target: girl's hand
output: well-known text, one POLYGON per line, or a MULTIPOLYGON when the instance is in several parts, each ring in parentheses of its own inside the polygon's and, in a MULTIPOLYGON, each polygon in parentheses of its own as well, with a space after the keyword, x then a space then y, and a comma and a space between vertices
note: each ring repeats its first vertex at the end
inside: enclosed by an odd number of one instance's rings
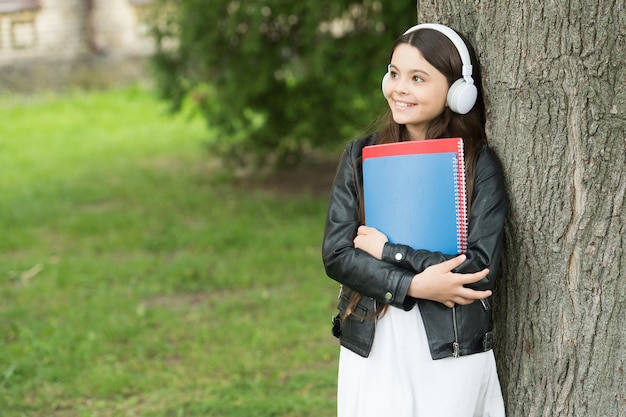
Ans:
POLYGON ((386 236, 383 233, 372 227, 360 226, 357 230, 357 235, 353 241, 355 247, 363 250, 379 260, 381 259, 384 245, 388 240, 386 236))
POLYGON ((462 305, 469 304, 479 299, 483 299, 491 296, 492 291, 488 290, 484 291, 478 291, 464 287, 464 285, 476 282, 482 279, 488 275, 489 270, 485 269, 476 273, 456 273, 451 272, 465 261, 465 255, 461 255, 447 261, 428 267, 422 272, 415 275, 409 288, 408 295, 417 298, 432 300, 439 302, 451 308, 456 304, 462 305))

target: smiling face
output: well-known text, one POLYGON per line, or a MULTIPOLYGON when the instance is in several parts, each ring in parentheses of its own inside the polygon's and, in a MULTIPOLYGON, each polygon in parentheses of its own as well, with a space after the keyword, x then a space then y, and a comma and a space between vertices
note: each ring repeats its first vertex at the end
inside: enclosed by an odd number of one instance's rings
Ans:
POLYGON ((412 140, 426 140, 425 133, 431 121, 444 111, 446 104, 446 99, 449 86, 446 77, 428 62, 424 58, 419 50, 410 44, 402 43, 397 46, 393 53, 389 67, 389 78, 384 87, 384 91, 395 122, 406 126, 412 140))

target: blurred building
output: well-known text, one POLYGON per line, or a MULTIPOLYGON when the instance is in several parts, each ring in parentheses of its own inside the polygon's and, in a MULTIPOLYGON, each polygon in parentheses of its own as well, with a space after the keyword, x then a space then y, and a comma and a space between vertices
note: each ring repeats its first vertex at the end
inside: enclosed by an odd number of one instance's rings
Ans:
POLYGON ((153 50, 153 42, 149 36, 145 20, 152 0, 0 0, 0 91, 12 90, 19 91, 75 85, 86 87, 100 87, 146 77, 146 59, 153 50))

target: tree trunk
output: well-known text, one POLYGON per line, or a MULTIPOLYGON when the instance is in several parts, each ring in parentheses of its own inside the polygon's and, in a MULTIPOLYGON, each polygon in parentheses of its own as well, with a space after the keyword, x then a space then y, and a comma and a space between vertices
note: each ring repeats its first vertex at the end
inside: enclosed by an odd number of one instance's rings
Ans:
POLYGON ((624 197, 626 185, 626 94, 625 46, 626 11, 622 0, 519 1, 417 0, 419 23, 436 22, 447 24, 466 34, 476 47, 483 69, 483 79, 488 112, 488 136, 503 162, 510 199, 510 210, 506 229, 507 243, 502 275, 495 292, 496 355, 509 416, 626 416, 626 308, 626 278, 624 197))

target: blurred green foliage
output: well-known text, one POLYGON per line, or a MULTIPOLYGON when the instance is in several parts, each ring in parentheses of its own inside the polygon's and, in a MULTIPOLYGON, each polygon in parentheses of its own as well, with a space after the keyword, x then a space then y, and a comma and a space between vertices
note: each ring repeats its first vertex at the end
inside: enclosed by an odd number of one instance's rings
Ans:
POLYGON ((211 0, 210 8, 205 0, 160 0, 153 10, 152 33, 158 46, 153 60, 158 88, 163 97, 170 101, 174 110, 179 109, 184 101, 189 100, 198 105, 211 129, 217 129, 221 138, 214 146, 217 153, 239 162, 266 162, 270 159, 279 163, 297 162, 304 150, 341 144, 361 132, 383 111, 384 105, 379 86, 389 59, 389 49, 396 37, 416 20, 415 2, 386 2, 367 0, 306 0, 298 1, 276 0, 211 0))

